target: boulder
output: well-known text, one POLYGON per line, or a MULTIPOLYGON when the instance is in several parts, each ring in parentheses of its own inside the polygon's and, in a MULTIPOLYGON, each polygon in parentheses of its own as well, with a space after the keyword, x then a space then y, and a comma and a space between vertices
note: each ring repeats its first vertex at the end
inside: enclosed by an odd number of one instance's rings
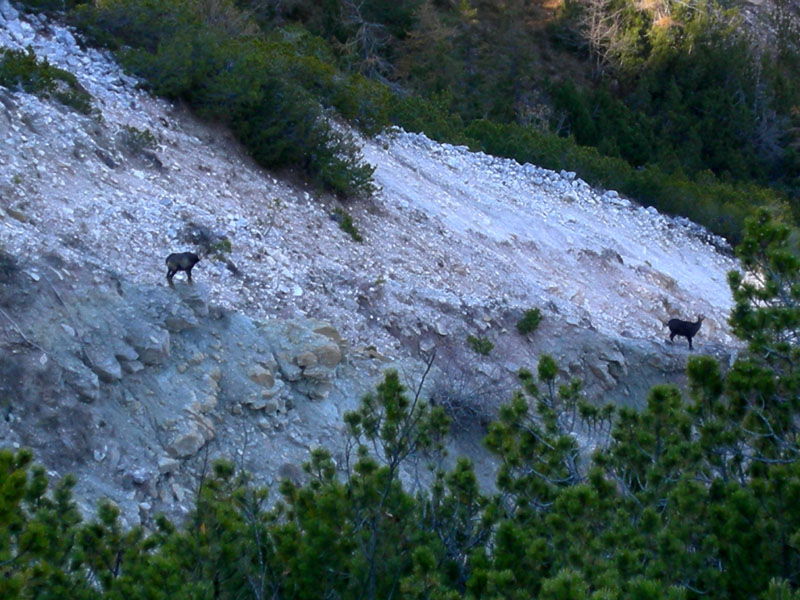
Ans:
POLYGON ((94 371, 100 380, 106 383, 112 383, 121 379, 123 374, 122 366, 115 356, 110 348, 103 346, 99 346, 95 344, 85 348, 85 356, 88 362, 88 366, 94 371))
POLYGON ((98 375, 82 365, 78 367, 65 369, 64 374, 64 380, 67 385, 77 392, 79 399, 84 402, 93 402, 99 399, 100 393, 98 375))
POLYGON ((129 361, 125 360, 120 360, 120 364, 122 368, 125 373, 135 374, 141 371, 145 368, 144 364, 138 360, 133 360, 129 361))
POLYGON ((213 425, 207 418, 197 415, 192 415, 191 417, 180 422, 167 445, 166 449, 169 455, 176 458, 188 458, 193 456, 209 441, 215 438, 215 430, 213 425))
POLYGON ((299 354, 295 357, 295 361, 297 365, 303 368, 314 367, 318 362, 317 356, 314 352, 308 351, 304 351, 299 354))
POLYGON ((197 327, 199 323, 193 315, 171 314, 164 318, 164 325, 169 332, 179 332, 197 327))
POLYGON ((286 381, 298 381, 302 375, 302 370, 292 359, 286 352, 277 352, 275 355, 281 374, 286 381))
POLYGON ((337 366, 342 361, 342 352, 338 345, 334 343, 327 343, 314 347, 312 351, 320 365, 330 368, 337 366))
POLYGON ((250 369, 248 375, 251 381, 261 386, 269 388, 273 387, 275 380, 273 373, 268 369, 260 365, 256 365, 250 369))
POLYGON ((156 365, 165 363, 170 355, 170 333, 165 329, 153 326, 143 321, 138 321, 130 324, 131 326, 123 339, 135 349, 139 356, 139 360, 146 365, 156 365))
POLYGON ((134 348, 120 339, 114 339, 114 348, 113 352, 116 359, 120 361, 133 361, 138 360, 139 356, 134 348))
POLYGON ((201 295, 196 286, 184 285, 176 287, 184 304, 190 308, 197 317, 207 317, 209 314, 209 308, 207 302, 201 295))
POLYGON ((190 401, 187 410, 196 414, 205 414, 210 412, 216 408, 218 403, 217 397, 215 393, 195 393, 194 391, 190 391, 190 401))
POLYGON ((263 394, 259 396, 252 396, 245 401, 246 405, 253 410, 262 410, 268 414, 285 411, 285 401, 282 396, 268 396, 263 394))
POLYGON ((172 474, 176 473, 179 469, 181 464, 180 461, 168 456, 161 456, 158 460, 158 469, 159 473, 163 475, 172 474))
POLYGON ((325 336, 338 345, 343 343, 344 341, 340 334, 334 327, 327 323, 319 323, 321 324, 312 327, 313 332, 319 335, 325 336))

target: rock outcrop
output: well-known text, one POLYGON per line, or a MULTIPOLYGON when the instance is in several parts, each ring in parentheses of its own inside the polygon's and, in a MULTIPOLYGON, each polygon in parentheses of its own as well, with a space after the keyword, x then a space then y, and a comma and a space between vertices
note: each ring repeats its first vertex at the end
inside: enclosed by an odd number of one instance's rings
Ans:
MULTIPOLYGON (((1 343, 13 351, 0 355, 0 368, 5 386, 19 386, 13 397, 4 398, 0 445, 31 446, 53 473, 76 472, 86 499, 95 499, 99 488, 106 494, 112 481, 130 491, 111 494, 119 505, 147 502, 151 510, 171 508, 171 493, 164 507, 162 479, 169 474, 169 487, 191 486, 192 474, 183 467, 206 448, 214 455, 235 456, 250 444, 258 447, 290 424, 289 407, 325 399, 333 388, 336 371, 349 347, 331 324, 311 319, 254 321, 242 315, 206 304, 204 287, 177 283, 174 288, 133 286, 114 277, 113 283, 101 281, 105 271, 88 265, 68 264, 52 256, 37 264, 23 262, 3 286, 16 300, 4 309, 1 343)), ((253 450, 262 466, 260 477, 266 477, 286 462, 253 450)))

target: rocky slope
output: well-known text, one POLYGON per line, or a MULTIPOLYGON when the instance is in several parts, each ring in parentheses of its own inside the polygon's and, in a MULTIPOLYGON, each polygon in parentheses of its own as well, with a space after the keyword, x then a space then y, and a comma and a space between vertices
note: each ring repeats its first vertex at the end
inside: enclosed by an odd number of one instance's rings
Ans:
POLYGON ((260 170, 225 130, 195 119, 184 107, 150 97, 103 52, 81 49, 69 29, 18 13, 6 0, 0 0, 0 47, 32 47, 38 55, 75 74, 92 97, 97 114, 87 117, 49 100, 0 87, 0 372, 0 446, 31 446, 55 476, 75 471, 86 506, 102 495, 116 500, 131 523, 165 509, 177 515, 190 509, 192 485, 208 456, 232 456, 267 484, 282 476, 298 477, 309 448, 322 444, 337 452, 342 448, 341 418, 389 367, 398 369, 415 388, 433 351, 437 354, 425 388, 455 416, 453 452, 471 452, 486 483, 492 480, 492 463, 480 450, 481 429, 513 388, 518 367, 535 365, 540 352, 553 353, 567 377, 582 377, 589 398, 638 405, 654 382, 681 381, 688 354, 685 342, 665 344, 667 317, 707 316, 695 346, 728 361, 737 348, 725 322, 732 302, 724 277, 736 265, 723 241, 685 220, 666 217, 610 192, 596 191, 569 172, 558 173, 433 142, 420 135, 395 130, 361 142, 380 189, 373 199, 346 206, 365 241, 354 243, 332 217, 336 201, 286 175, 260 170), (188 287, 179 273, 173 289, 166 285, 164 259, 169 252, 193 249, 193 242, 228 249, 221 261, 208 256, 194 270, 195 286, 188 287), (532 306, 545 315, 539 330, 527 337, 515 332, 516 321, 532 306), (496 345, 486 358, 475 354, 465 340, 469 334, 488 338, 496 345))

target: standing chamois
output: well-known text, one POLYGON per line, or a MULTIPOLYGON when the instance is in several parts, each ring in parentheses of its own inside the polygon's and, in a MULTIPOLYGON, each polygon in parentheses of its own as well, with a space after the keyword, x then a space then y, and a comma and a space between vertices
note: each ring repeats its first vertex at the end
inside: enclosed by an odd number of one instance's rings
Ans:
POLYGON ((671 319, 664 324, 670 329, 670 341, 672 342, 676 335, 685 337, 688 339, 689 349, 693 350, 692 341, 693 336, 697 334, 705 317, 700 315, 695 323, 675 318, 671 319))
POLYGON ((191 270, 201 258, 196 254, 191 252, 184 252, 182 253, 171 253, 166 259, 166 264, 168 268, 166 277, 170 286, 174 287, 172 278, 179 271, 185 271, 187 275, 188 283, 192 284, 191 270))

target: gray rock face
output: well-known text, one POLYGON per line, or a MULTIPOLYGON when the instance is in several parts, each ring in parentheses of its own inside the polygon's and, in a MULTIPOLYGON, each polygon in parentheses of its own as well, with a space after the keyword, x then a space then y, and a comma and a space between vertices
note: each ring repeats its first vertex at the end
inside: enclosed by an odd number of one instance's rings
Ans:
POLYGON ((192 457, 208 442, 214 439, 216 433, 213 423, 202 415, 198 414, 191 414, 191 418, 181 420, 172 427, 171 437, 165 448, 170 456, 183 459, 192 457))
POLYGON ((315 320, 292 321, 288 322, 276 320, 266 322, 260 327, 270 344, 281 374, 286 381, 295 383, 295 388, 303 395, 317 399, 324 399, 331 391, 335 370, 342 360, 343 356, 342 348, 345 344, 341 337, 331 325, 315 320))
MULTIPOLYGON (((107 483, 116 481, 122 491, 132 482, 133 495, 114 494, 114 500, 131 514, 140 514, 143 501, 153 510, 181 511, 174 489, 190 488, 196 471, 180 466, 199 459, 198 454, 213 443, 215 455, 234 456, 238 447, 270 448, 270 438, 291 423, 288 406, 320 401, 331 392, 347 344, 331 324, 310 319, 256 322, 242 315, 207 306, 202 285, 192 289, 98 285, 91 265, 68 265, 58 259, 59 267, 72 273, 70 279, 54 281, 20 275, 10 282, 20 301, 5 314, 25 326, 23 336, 35 343, 9 360, 0 360, 0 369, 26 383, 6 408, 9 419, 0 422, 0 445, 23 443, 34 448, 38 458, 54 471, 78 473, 86 498, 97 498, 99 490, 108 493, 107 483), (66 443, 78 434, 83 443, 70 445, 69 454, 46 437, 64 429, 66 443), (70 409, 86 405, 82 420, 71 421, 70 409), (52 415, 60 412, 57 429, 52 430, 52 415), (43 399, 50 408, 44 415, 40 407, 43 399)), ((265 474, 287 462, 287 454, 258 453, 265 474)), ((29 272, 46 272, 48 264, 28 265, 29 272)), ((1 330, 7 338, 16 332, 1 330)), ((358 385, 367 385, 373 374, 358 385)))
POLYGON ((168 331, 158 326, 145 323, 133 322, 125 334, 124 341, 131 345, 137 353, 140 361, 146 365, 156 365, 165 363, 168 359, 170 355, 170 335, 168 331))
POLYGON ((98 345, 93 345, 86 350, 86 355, 88 364, 101 381, 108 383, 119 381, 122 377, 123 373, 121 364, 114 355, 112 349, 98 345))
POLYGON ((99 399, 100 393, 99 379, 97 374, 84 369, 80 369, 64 368, 64 380, 68 387, 77 392, 77 398, 84 402, 93 402, 99 399))

